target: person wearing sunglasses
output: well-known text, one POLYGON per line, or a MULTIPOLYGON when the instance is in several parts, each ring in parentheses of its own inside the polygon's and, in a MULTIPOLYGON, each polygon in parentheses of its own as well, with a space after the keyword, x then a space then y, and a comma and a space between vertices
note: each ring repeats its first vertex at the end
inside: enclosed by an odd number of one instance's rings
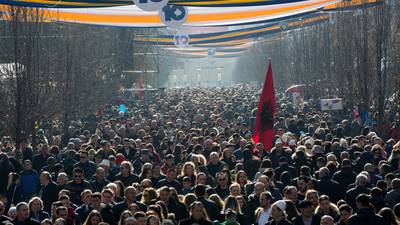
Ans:
POLYGON ((74 164, 74 168, 78 167, 82 169, 83 172, 85 177, 89 179, 90 178, 95 174, 97 167, 95 163, 89 160, 89 157, 88 152, 84 151, 80 151, 79 154, 79 158, 80 158, 78 163, 74 164))
POLYGON ((87 181, 85 179, 83 170, 78 167, 73 169, 73 179, 67 183, 65 187, 71 194, 71 202, 77 205, 82 205, 83 203, 81 199, 81 193, 86 189, 87 189, 91 190, 92 188, 91 184, 87 181))
POLYGON ((219 173, 217 177, 217 185, 216 190, 215 188, 217 194, 219 195, 221 199, 225 199, 230 193, 229 187, 230 185, 230 181, 228 178, 228 174, 224 173, 219 173))

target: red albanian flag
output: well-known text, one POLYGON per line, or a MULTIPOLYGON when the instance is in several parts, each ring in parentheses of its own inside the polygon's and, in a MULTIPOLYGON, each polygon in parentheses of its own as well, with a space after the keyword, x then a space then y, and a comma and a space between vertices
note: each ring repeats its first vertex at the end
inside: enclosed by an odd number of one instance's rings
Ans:
POLYGON ((274 116, 276 112, 276 101, 274 89, 271 60, 269 64, 263 87, 262 94, 261 94, 256 117, 256 121, 254 129, 254 133, 252 138, 255 144, 260 142, 264 145, 266 150, 271 150, 273 146, 274 132, 274 127, 273 129, 274 121, 274 116))

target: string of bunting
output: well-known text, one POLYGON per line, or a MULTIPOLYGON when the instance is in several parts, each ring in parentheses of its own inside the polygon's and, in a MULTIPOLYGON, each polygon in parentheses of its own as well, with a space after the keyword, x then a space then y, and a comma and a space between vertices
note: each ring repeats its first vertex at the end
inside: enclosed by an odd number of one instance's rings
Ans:
MULTIPOLYGON (((171 5, 166 2, 156 0, 161 4, 150 8, 150 5, 142 6, 140 4, 134 5, 110 7, 90 8, 42 8, 44 19, 64 22, 99 25, 130 27, 163 27, 168 26, 172 27, 189 26, 222 26, 239 25, 257 23, 263 23, 269 21, 286 19, 298 15, 313 12, 330 5, 340 2, 340 0, 309 0, 292 2, 283 4, 251 6, 243 7, 239 6, 225 7, 199 7, 171 5), (158 11, 152 11, 158 9, 158 11)), ((6 15, 11 11, 8 5, 2 4, 0 8, 6 15)), ((27 0, 0 0, 3 4, 6 1, 29 1, 27 0)), ((46 2, 46 0, 29 0, 38 2, 42 1, 46 2)), ((134 0, 139 2, 148 0, 134 0)))

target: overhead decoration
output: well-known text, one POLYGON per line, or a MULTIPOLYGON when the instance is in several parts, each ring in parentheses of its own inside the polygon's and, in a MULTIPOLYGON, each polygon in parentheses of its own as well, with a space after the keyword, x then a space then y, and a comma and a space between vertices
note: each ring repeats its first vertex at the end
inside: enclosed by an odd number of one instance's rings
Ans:
MULTIPOLYGON (((167 0, 156 1, 146 0, 79 0, 1 0, 2 4, 20 6, 49 8, 47 7, 64 8, 78 8, 101 7, 107 7, 124 6, 136 4, 140 8, 147 11, 157 11, 167 4, 164 3, 169 1, 167 0), (149 3, 156 3, 154 4, 147 4, 149 3)), ((168 4, 175 5, 189 6, 204 7, 227 7, 250 6, 275 5, 280 4, 292 3, 305 1, 307 0, 170 0, 168 4)))
POLYGON ((188 9, 186 6, 182 6, 166 5, 159 12, 159 13, 162 23, 168 27, 173 28, 179 28, 187 21, 188 15, 188 9))
MULTIPOLYGON (((292 17, 302 14, 314 12, 322 8, 338 2, 341 0, 308 0, 304 1, 291 1, 285 4, 253 6, 243 7, 238 6, 232 7, 188 7, 189 12, 185 26, 211 26, 234 25, 247 24, 286 19, 292 17)), ((88 24, 133 27, 164 27, 158 12, 152 12, 144 11, 133 5, 128 6, 122 6, 99 8, 77 8, 73 9, 63 8, 48 8, 44 9, 44 19, 66 22, 88 24)), ((52 0, 18 0, 20 1, 27 1, 39 3, 42 2, 49 4, 52 0)), ((2 5, 1 10, 6 13, 10 10, 6 5, 2 5)), ((17 0, 1 0, 6 3, 11 1, 16 2, 17 0)), ((175 16, 179 17, 180 14, 175 16)), ((235 0, 230 1, 237 2, 235 0)))
POLYGON ((173 40, 174 38, 174 43, 176 47, 187 47, 189 45, 190 39, 188 35, 186 34, 179 33, 175 35, 174 34, 173 40))
MULTIPOLYGON (((311 14, 311 15, 286 21, 286 22, 267 24, 252 27, 248 28, 239 29, 232 31, 218 32, 207 34, 197 34, 189 35, 191 45, 209 44, 216 43, 222 43, 232 41, 238 41, 242 40, 251 39, 280 32, 284 29, 286 31, 292 30, 301 27, 308 26, 326 21, 330 18, 328 14, 311 14)), ((135 44, 164 45, 166 46, 175 44, 174 36, 170 35, 159 35, 153 37, 137 36, 133 39, 135 44)))
MULTIPOLYGON (((73 0, 1 0, 0 4, 19 6, 33 7, 50 8, 78 8, 111 7, 132 5, 135 4, 144 10, 147 9, 136 3, 141 1, 145 4, 145 0, 73 0)), ((162 6, 155 10, 151 10, 151 9, 150 4, 147 8, 150 8, 148 11, 157 11, 166 5, 163 3, 167 2, 171 5, 175 5, 203 7, 226 7, 249 6, 275 5, 299 2, 308 1, 306 0, 169 0, 163 0, 159 2, 162 6)), ((335 10, 343 8, 358 7, 356 6, 371 4, 377 4, 383 2, 379 0, 346 0, 324 8, 324 10, 335 10)))
POLYGON ((328 11, 345 10, 349 10, 356 9, 360 7, 367 7, 376 5, 381 4, 384 2, 380 0, 352 0, 350 1, 343 1, 324 7, 323 11, 328 11))

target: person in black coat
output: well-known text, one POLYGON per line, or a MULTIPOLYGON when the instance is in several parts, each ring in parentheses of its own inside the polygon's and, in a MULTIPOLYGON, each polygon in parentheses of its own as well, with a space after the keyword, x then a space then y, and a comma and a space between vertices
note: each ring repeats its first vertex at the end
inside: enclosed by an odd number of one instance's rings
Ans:
POLYGON ((160 201, 164 203, 167 207, 169 213, 171 213, 175 214, 176 221, 180 221, 181 220, 189 217, 189 214, 185 205, 179 201, 177 196, 173 197, 172 196, 172 191, 167 186, 163 187, 159 190, 160 195, 159 197, 160 201))
POLYGON ((254 186, 254 193, 250 195, 249 194, 247 206, 248 212, 248 216, 250 221, 255 221, 255 213, 256 209, 260 206, 260 200, 261 193, 265 191, 265 186, 263 183, 259 182, 256 182, 254 186))
POLYGON ((319 171, 319 176, 320 180, 316 181, 314 185, 316 190, 322 195, 328 195, 332 201, 332 202, 336 202, 342 198, 343 189, 338 182, 334 181, 330 179, 330 172, 328 168, 324 167, 321 167, 319 171))
POLYGON ((123 183, 125 187, 132 185, 132 183, 138 182, 140 181, 139 177, 135 174, 133 174, 133 168, 131 163, 127 161, 123 161, 120 166, 121 170, 122 171, 115 176, 115 181, 119 180, 123 183))
POLYGON ((50 155, 48 147, 49 148, 47 144, 41 144, 39 148, 40 148, 40 153, 34 156, 33 158, 32 165, 33 169, 37 171, 41 171, 41 169, 47 165, 47 159, 51 156, 55 157, 51 153, 50 155))
POLYGON ((7 190, 7 186, 9 177, 9 173, 14 171, 14 168, 9 160, 7 155, 5 153, 1 153, 0 151, 0 194, 5 194, 7 190))
POLYGON ((90 183, 84 179, 84 174, 81 168, 77 167, 73 171, 74 178, 66 184, 65 188, 71 193, 70 198, 71 198, 71 202, 77 205, 81 205, 82 204, 81 197, 81 193, 86 189, 92 189, 92 187, 90 183))
POLYGON ((205 198, 206 186, 201 184, 198 185, 194 187, 194 192, 196 196, 198 201, 201 202, 204 207, 205 208, 210 219, 213 221, 219 218, 217 207, 216 203, 212 201, 205 198))
POLYGON ((356 199, 359 194, 368 194, 370 193, 370 189, 367 186, 368 179, 365 175, 361 174, 359 174, 356 178, 356 187, 351 189, 346 192, 345 200, 354 210, 356 207, 356 199))
POLYGON ((179 225, 191 225, 195 224, 202 225, 210 225, 214 224, 208 219, 205 209, 200 201, 194 201, 190 206, 190 217, 186 219, 181 220, 179 223, 179 225))
POLYGON ((337 182, 343 187, 347 187, 346 188, 355 181, 357 174, 353 171, 352 167, 351 160, 347 159, 344 159, 341 163, 341 170, 335 172, 332 179, 337 182))
POLYGON ((30 148, 29 143, 27 139, 23 139, 20 145, 20 149, 19 150, 22 154, 22 161, 24 161, 28 159, 32 161, 33 159, 33 151, 31 147, 30 148))
POLYGON ((123 141, 122 145, 117 148, 117 153, 122 153, 120 154, 124 155, 125 159, 132 162, 138 157, 138 153, 137 149, 136 149, 130 145, 130 142, 128 138, 125 138, 123 141))
MULTIPOLYGON (((105 178, 105 172, 104 168, 100 167, 99 166, 96 170, 96 173, 94 177, 93 177, 91 182, 90 182, 93 188, 93 192, 101 192, 105 186, 111 182, 105 178)), ((103 161, 105 161, 104 159, 103 161)))
POLYGON ((247 173, 248 177, 249 180, 253 180, 256 173, 257 173, 259 169, 259 164, 260 166, 261 162, 257 157, 253 156, 251 150, 248 149, 250 148, 246 148, 243 152, 243 159, 244 171, 247 173))
POLYGON ((101 201, 102 196, 101 193, 97 192, 91 194, 91 202, 88 206, 88 208, 91 210, 89 211, 96 210, 99 212, 100 212, 103 222, 105 222, 111 225, 117 224, 116 223, 116 219, 115 221, 114 216, 111 205, 105 205, 101 204, 102 200, 101 201))
POLYGON ((80 151, 79 158, 80 156, 80 160, 78 163, 74 164, 73 168, 77 168, 78 167, 82 169, 86 178, 89 179, 95 174, 97 166, 96 165, 96 164, 88 160, 88 153, 84 151, 80 151))
POLYGON ((159 181, 156 185, 156 187, 160 188, 161 187, 168 186, 166 187, 171 187, 175 188, 178 192, 181 192, 182 186, 180 182, 176 179, 176 170, 173 168, 169 168, 167 171, 167 176, 166 178, 159 181))
POLYGON ((297 177, 297 171, 295 167, 289 165, 288 159, 287 158, 282 156, 279 160, 279 167, 275 169, 275 176, 279 178, 284 171, 288 171, 290 174, 292 178, 297 177))
POLYGON ((118 221, 120 216, 124 210, 128 209, 128 206, 133 203, 134 203, 138 206, 140 211, 146 212, 147 210, 147 206, 135 200, 136 198, 137 191, 135 187, 131 186, 129 186, 125 189, 124 194, 124 201, 118 203, 113 207, 114 217, 116 221, 118 221))
POLYGON ((34 219, 38 221, 42 221, 45 219, 50 219, 50 214, 44 211, 43 210, 43 204, 42 200, 38 197, 33 197, 29 202, 28 204, 30 213, 30 218, 34 219))
POLYGON ((59 188, 57 184, 51 180, 51 176, 49 172, 45 171, 43 172, 42 172, 39 178, 41 185, 41 187, 38 193, 43 202, 43 210, 48 213, 50 213, 51 209, 52 203, 57 201, 58 200, 59 188))
POLYGON ((311 202, 307 200, 302 200, 298 205, 298 207, 301 213, 302 214, 294 218, 293 219, 292 221, 293 225, 305 225, 304 221, 308 221, 311 220, 311 221, 310 225, 320 225, 320 217, 314 214, 312 204, 311 202))
POLYGON ((357 196, 356 201, 357 209, 358 209, 356 213, 350 217, 348 225, 388 225, 390 224, 386 224, 384 220, 381 216, 376 214, 373 207, 371 206, 370 197, 366 194, 361 194, 357 196))
POLYGON ((30 214, 28 204, 24 202, 20 202, 22 203, 17 204, 16 208, 17 212, 17 217, 12 221, 13 225, 40 225, 40 222, 34 219, 30 218, 30 214))

